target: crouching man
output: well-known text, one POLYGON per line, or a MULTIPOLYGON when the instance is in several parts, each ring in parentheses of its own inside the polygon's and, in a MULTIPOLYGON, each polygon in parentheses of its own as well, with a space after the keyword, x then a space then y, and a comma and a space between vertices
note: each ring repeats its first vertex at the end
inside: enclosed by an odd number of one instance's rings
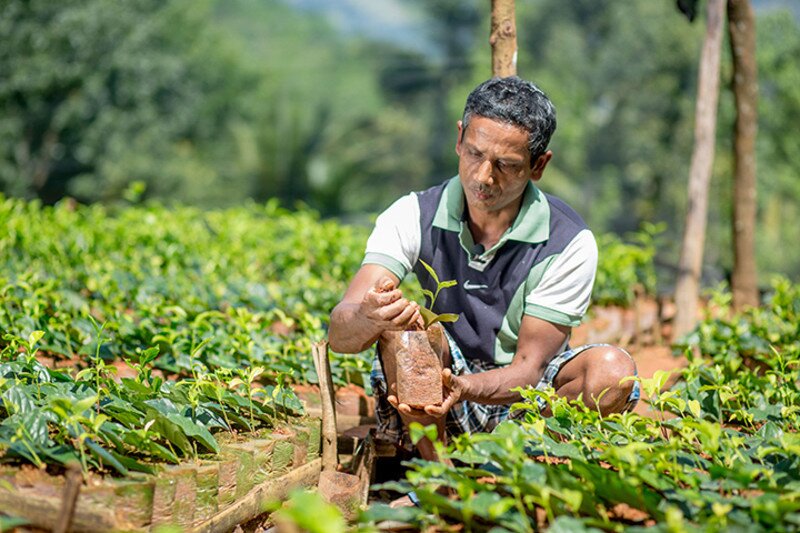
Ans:
MULTIPOLYGON (((637 372, 629 353, 609 345, 568 346, 571 328, 579 324, 589 304, 597 262, 596 239, 578 214, 560 199, 542 192, 536 187, 553 155, 547 146, 556 127, 555 108, 546 95, 533 84, 516 77, 490 79, 475 88, 468 97, 462 119, 457 122, 455 150, 459 157, 458 175, 434 187, 402 197, 381 214, 370 237, 363 263, 331 317, 329 335, 331 349, 345 354, 366 350, 386 331, 407 329, 420 322, 419 304, 406 300, 397 286, 413 270, 424 288, 435 291, 436 284, 419 261, 430 264, 442 280, 457 280, 458 285, 440 292, 433 312, 459 314, 457 322, 444 324, 449 352, 442 376, 446 394, 441 406, 427 406, 423 412, 398 403, 391 384, 386 383, 378 356, 373 373, 373 387, 377 397, 378 433, 400 442, 410 421, 438 425, 441 435, 491 430, 509 415, 509 405, 521 399, 515 388, 553 386, 558 394, 574 400, 580 395, 587 404, 605 414, 631 409, 639 399, 638 382, 620 380, 637 372)), ((417 447, 424 458, 435 459, 432 443, 422 440, 417 447)))

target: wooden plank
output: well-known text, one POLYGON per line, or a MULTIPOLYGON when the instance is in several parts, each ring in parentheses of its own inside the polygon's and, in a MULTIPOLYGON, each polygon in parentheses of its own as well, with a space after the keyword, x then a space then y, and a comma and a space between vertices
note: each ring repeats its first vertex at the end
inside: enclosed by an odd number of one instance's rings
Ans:
POLYGON ((266 481, 249 492, 245 497, 241 498, 225 510, 208 520, 187 531, 198 533, 220 533, 230 531, 237 525, 248 521, 264 512, 263 505, 269 501, 284 500, 293 489, 300 487, 307 487, 316 485, 319 480, 323 460, 319 458, 282 476, 266 481))

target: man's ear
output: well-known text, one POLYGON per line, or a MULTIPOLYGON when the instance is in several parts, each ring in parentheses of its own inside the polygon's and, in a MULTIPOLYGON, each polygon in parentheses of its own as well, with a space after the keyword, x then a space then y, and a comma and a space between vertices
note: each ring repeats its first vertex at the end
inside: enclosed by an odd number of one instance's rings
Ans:
POLYGON ((550 161, 553 155, 552 151, 548 150, 544 154, 540 155, 537 159, 533 164, 531 170, 531 180, 535 182, 540 180, 547 165, 550 161))
POLYGON ((463 125, 462 120, 458 120, 457 123, 457 140, 455 148, 456 153, 460 156, 460 152, 461 140, 462 140, 464 131, 463 130, 463 125))

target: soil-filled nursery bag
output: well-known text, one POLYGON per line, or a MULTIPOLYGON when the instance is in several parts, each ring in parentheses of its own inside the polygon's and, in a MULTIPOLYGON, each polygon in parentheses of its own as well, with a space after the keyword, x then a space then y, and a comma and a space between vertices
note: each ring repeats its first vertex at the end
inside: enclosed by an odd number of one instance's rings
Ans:
POLYGON ((443 328, 438 323, 432 325, 428 330, 412 331, 398 331, 384 332, 379 341, 379 347, 388 384, 395 383, 398 401, 406 404, 413 408, 421 409, 428 405, 440 405, 443 399, 442 374, 442 359, 446 344, 443 328))

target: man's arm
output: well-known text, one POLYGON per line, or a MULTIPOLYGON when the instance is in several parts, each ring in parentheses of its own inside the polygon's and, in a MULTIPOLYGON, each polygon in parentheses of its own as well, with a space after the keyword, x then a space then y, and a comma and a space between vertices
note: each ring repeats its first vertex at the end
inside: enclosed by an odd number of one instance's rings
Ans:
POLYGON ((516 353, 510 365, 489 371, 463 376, 466 386, 461 399, 486 404, 509 404, 520 400, 520 394, 509 390, 518 387, 535 386, 541 378, 548 364, 557 353, 570 333, 571 327, 555 324, 526 314, 522 319, 516 353))
POLYGON ((420 320, 419 305, 404 298, 401 291, 397 288, 400 280, 386 268, 376 264, 366 264, 361 267, 351 282, 342 300, 333 310, 330 317, 329 340, 331 349, 340 353, 358 353, 372 345, 385 330, 404 330, 420 320))
POLYGON ((519 336, 517 350, 511 364, 505 367, 470 375, 458 376, 451 375, 449 370, 445 370, 445 384, 451 392, 441 406, 429 406, 424 409, 427 413, 436 416, 443 416, 458 401, 467 400, 483 404, 510 404, 520 400, 520 394, 510 390, 518 387, 535 386, 541 378, 548 364, 557 353, 570 333, 571 327, 555 324, 526 314, 522 319, 519 336))

